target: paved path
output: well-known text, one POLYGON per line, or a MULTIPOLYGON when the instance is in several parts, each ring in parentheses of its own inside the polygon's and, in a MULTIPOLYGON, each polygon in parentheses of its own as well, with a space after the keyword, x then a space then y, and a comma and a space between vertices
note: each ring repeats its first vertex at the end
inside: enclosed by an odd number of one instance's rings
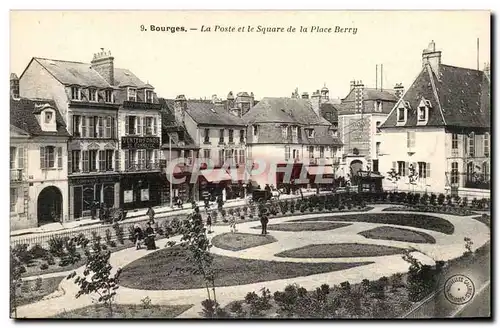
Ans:
MULTIPOLYGON (((418 244, 403 242, 367 239, 357 234, 358 232, 378 226, 383 224, 357 223, 346 227, 328 231, 308 231, 296 232, 270 231, 278 240, 277 242, 236 252, 224 250, 214 247, 212 253, 241 258, 274 261, 301 262, 344 262, 375 261, 373 264, 340 271, 317 274, 311 276, 291 278, 237 286, 216 287, 217 300, 223 306, 232 301, 242 299, 248 292, 257 291, 264 287, 272 291, 281 290, 290 283, 296 283, 308 289, 313 289, 324 283, 332 286, 347 280, 352 284, 360 282, 364 279, 372 280, 408 270, 408 265, 399 255, 359 258, 313 259, 284 258, 273 256, 278 252, 311 244, 349 242, 384 245, 406 248, 411 245, 421 252, 412 253, 424 263, 433 264, 433 260, 448 260, 462 255, 464 248, 464 237, 472 238, 474 250, 490 240, 490 229, 480 222, 466 217, 458 217, 442 214, 429 213, 429 215, 441 217, 450 221, 455 227, 454 235, 448 235, 437 232, 407 227, 403 228, 426 232, 436 238, 436 244, 418 244)), ((207 297, 206 289, 177 290, 161 291, 132 289, 120 286, 116 300, 117 303, 140 304, 140 300, 147 296, 151 299, 153 304, 173 305, 178 304, 195 304, 192 308, 179 316, 187 318, 198 317, 201 310, 201 301, 207 297)), ((26 305, 18 308, 18 316, 31 318, 48 317, 92 304, 92 299, 88 296, 83 296, 78 299, 74 297, 78 289, 72 280, 64 279, 58 287, 65 292, 63 296, 26 305)), ((145 250, 136 250, 131 248, 112 253, 110 261, 114 268, 122 267, 152 252, 145 250)), ((258 221, 239 223, 237 228, 239 232, 258 234, 261 231, 251 228, 259 225, 258 221)), ((271 224, 280 223, 303 218, 333 216, 329 213, 271 219, 271 224)), ((229 226, 213 226, 213 236, 229 231, 229 226)), ((387 205, 376 205, 369 213, 379 213, 387 205)), ((167 239, 157 240, 159 248, 165 247, 167 239)), ((76 270, 78 274, 83 271, 83 267, 76 270)), ((180 237, 171 238, 177 241, 180 237)), ((332 215, 342 215, 337 212, 332 215)), ((357 213, 345 213, 351 215, 357 213)))

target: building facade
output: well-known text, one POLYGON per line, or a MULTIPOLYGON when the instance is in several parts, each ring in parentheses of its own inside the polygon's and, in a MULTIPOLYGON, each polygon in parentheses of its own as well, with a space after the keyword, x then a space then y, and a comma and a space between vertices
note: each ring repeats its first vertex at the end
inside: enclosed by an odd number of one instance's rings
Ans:
POLYGON ((282 187, 289 184, 282 169, 275 169, 279 167, 286 167, 291 168, 290 180, 295 182, 300 178, 303 170, 310 179, 308 184, 314 184, 315 177, 320 171, 326 177, 333 174, 335 167, 338 163, 338 154, 341 144, 336 135, 336 131, 332 124, 323 118, 309 99, 295 97, 289 98, 275 98, 267 97, 263 99, 242 117, 248 126, 247 131, 248 139, 247 146, 248 166, 252 168, 251 179, 262 188, 267 184, 282 187), (259 168, 259 164, 266 166, 259 168))
POLYGON ((10 138, 10 221, 11 230, 33 228, 46 224, 58 222, 62 223, 69 221, 67 162, 67 144, 69 136, 64 122, 53 100, 16 98, 11 98, 10 105, 10 119, 11 123, 10 138))
POLYGON ((489 65, 482 71, 441 64, 441 52, 436 50, 434 41, 422 53, 422 70, 412 85, 393 109, 385 122, 381 126, 384 143, 381 165, 383 172, 394 171, 401 177, 398 181, 386 179, 384 187, 388 189, 455 194, 462 196, 482 198, 489 197, 491 184, 491 130, 490 91, 491 87, 489 65))

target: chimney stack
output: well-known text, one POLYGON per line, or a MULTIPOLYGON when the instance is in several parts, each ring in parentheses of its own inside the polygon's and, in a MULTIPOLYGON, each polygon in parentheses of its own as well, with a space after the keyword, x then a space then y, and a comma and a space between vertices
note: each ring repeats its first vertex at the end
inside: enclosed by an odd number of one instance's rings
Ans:
POLYGON ((350 91, 353 90, 356 84, 356 82, 357 81, 353 80, 351 81, 350 82, 350 91))
POLYGON ((101 52, 94 54, 93 60, 91 62, 91 68, 98 72, 110 85, 114 85, 114 57, 112 57, 110 51, 105 51, 104 48, 101 48, 101 52))
POLYGON ((397 83, 394 87, 395 95, 399 100, 403 95, 405 90, 403 85, 401 84, 403 83, 397 83))
POLYGON ((355 98, 355 108, 356 112, 362 112, 363 108, 364 92, 364 85, 362 81, 360 80, 361 81, 357 81, 354 86, 355 98))
POLYGON ((183 95, 178 95, 175 100, 174 103, 174 112, 175 118, 178 124, 183 125, 185 117, 185 113, 187 109, 187 101, 185 96, 183 95))
POLYGON ((441 51, 436 51, 436 49, 434 41, 432 40, 427 48, 423 50, 422 57, 422 66, 424 67, 428 64, 436 75, 438 75, 439 71, 439 66, 441 63, 441 51))
POLYGON ((303 93, 301 98, 304 99, 309 99, 309 94, 306 92, 303 93))
POLYGON ((12 98, 16 98, 16 99, 20 97, 19 86, 19 80, 18 76, 15 73, 11 73, 10 78, 10 94, 12 98))
POLYGON ((321 95, 320 91, 318 90, 317 90, 312 94, 311 98, 311 102, 312 108, 314 111, 318 116, 318 117, 321 116, 320 113, 321 95))
POLYGON ((485 63, 484 67, 484 71, 483 69, 485 75, 486 75, 489 80, 491 80, 491 70, 490 65, 489 63, 485 63))

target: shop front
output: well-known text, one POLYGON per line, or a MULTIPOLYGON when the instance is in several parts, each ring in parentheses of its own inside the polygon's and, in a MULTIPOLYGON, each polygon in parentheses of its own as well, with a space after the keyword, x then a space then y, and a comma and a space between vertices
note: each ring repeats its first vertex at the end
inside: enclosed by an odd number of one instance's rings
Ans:
POLYGON ((69 201, 70 205, 69 214, 70 220, 78 219, 91 218, 92 214, 92 209, 98 204, 104 203, 109 208, 115 208, 119 206, 120 176, 117 174, 110 174, 108 175, 96 175, 81 177, 69 177, 69 201))
POLYGON ((164 188, 168 188, 165 184, 161 172, 154 172, 152 173, 131 173, 122 175, 120 181, 120 204, 124 210, 128 210, 160 205, 162 192, 164 188))
POLYGON ((307 166, 306 169, 310 187, 319 190, 332 190, 333 188, 334 171, 332 166, 307 166))
POLYGON ((200 188, 199 189, 199 195, 200 199, 208 199, 214 202, 218 196, 223 196, 223 192, 227 187, 231 185, 231 177, 225 169, 208 169, 206 170, 201 170, 198 179, 200 188))

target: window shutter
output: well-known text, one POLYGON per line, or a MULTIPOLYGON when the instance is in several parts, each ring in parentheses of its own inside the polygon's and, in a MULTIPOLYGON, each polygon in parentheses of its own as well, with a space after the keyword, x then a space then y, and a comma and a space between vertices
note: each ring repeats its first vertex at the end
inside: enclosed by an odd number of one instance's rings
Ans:
POLYGON ((68 173, 72 173, 72 152, 68 152, 68 173))
POLYGON ((129 133, 129 116, 127 116, 129 115, 125 116, 125 135, 128 135, 129 133))
POLYGON ((392 163, 392 167, 396 172, 397 170, 397 163, 398 162, 394 161, 392 163))
POLYGON ((117 150, 116 149, 114 153, 115 159, 115 165, 114 169, 115 171, 119 171, 119 151, 117 150))
POLYGON ((24 147, 20 147, 17 149, 18 153, 18 169, 23 169, 24 167, 25 149, 24 147))
POLYGON ((407 148, 410 148, 411 147, 411 143, 410 136, 411 136, 410 132, 407 132, 407 148))
POLYGON ((142 135, 142 119, 141 117, 137 117, 136 120, 137 129, 136 132, 137 135, 142 135))
POLYGON ((431 170, 430 167, 430 163, 426 163, 426 178, 430 178, 430 174, 431 170))
POLYGON ((142 131, 142 135, 146 135, 147 131, 147 126, 146 128, 147 120, 145 116, 143 119, 142 117, 142 127, 143 125, 142 131))
POLYGON ((45 147, 40 147, 40 167, 41 169, 45 169, 46 165, 45 166, 46 161, 45 156, 45 147))
POLYGON ((57 162, 58 168, 62 168, 62 147, 57 147, 57 162))
POLYGON ((410 162, 405 162, 405 176, 409 176, 409 166, 410 162))
POLYGON ((159 156, 158 156, 159 154, 157 149, 155 149, 154 152, 154 157, 153 162, 155 163, 159 163, 159 156))
POLYGON ((82 151, 83 171, 84 172, 89 172, 89 151, 82 151))
POLYGON ((414 174, 418 174, 419 172, 418 164, 417 162, 413 162, 412 164, 414 169, 414 174))
POLYGON ((130 155, 129 157, 130 153, 129 155, 129 150, 125 150, 124 152, 125 168, 124 170, 126 171, 129 167, 130 155))

